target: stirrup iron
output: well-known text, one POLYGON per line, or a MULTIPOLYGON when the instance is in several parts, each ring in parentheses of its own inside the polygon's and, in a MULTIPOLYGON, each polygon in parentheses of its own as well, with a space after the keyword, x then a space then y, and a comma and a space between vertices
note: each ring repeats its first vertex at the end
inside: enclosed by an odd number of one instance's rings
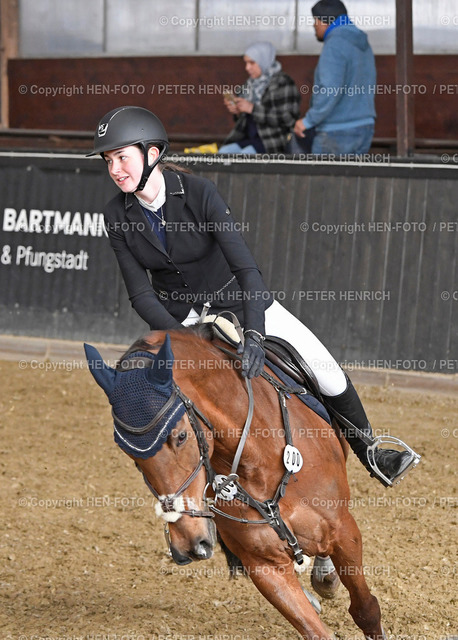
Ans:
POLYGON ((422 457, 404 442, 398 438, 393 436, 377 436, 372 444, 367 447, 367 456, 368 462, 372 470, 377 477, 382 479, 388 486, 393 486, 400 483, 410 470, 417 466, 421 458, 422 457), (375 451, 380 444, 388 444, 400 446, 412 456, 412 459, 410 463, 400 475, 391 480, 386 476, 384 475, 377 465, 375 459, 375 451))

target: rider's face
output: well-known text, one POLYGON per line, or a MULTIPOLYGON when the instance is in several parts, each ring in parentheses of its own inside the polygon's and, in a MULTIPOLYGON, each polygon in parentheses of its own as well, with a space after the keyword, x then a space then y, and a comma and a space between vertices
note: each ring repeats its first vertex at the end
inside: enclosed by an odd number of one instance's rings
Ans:
POLYGON ((143 170, 143 155, 139 147, 133 145, 118 149, 104 152, 104 157, 108 167, 109 174, 117 186, 124 192, 133 192, 136 188, 141 178, 143 170))

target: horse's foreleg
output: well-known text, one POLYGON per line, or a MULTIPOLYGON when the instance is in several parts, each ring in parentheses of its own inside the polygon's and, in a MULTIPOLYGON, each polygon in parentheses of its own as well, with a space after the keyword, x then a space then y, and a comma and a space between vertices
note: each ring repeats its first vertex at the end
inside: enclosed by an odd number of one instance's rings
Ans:
POLYGON ((294 626, 305 640, 330 640, 334 637, 332 633, 321 620, 304 593, 296 576, 292 562, 285 555, 283 560, 287 564, 280 564, 266 563, 265 558, 244 557, 242 561, 249 577, 264 597, 294 626))
POLYGON ((381 613, 377 598, 371 594, 364 575, 362 560, 362 544, 360 531, 351 515, 348 513, 342 522, 339 539, 336 543, 331 557, 341 581, 349 592, 351 601, 349 611, 355 623, 363 632, 368 639, 375 640, 386 640, 381 623, 381 613))

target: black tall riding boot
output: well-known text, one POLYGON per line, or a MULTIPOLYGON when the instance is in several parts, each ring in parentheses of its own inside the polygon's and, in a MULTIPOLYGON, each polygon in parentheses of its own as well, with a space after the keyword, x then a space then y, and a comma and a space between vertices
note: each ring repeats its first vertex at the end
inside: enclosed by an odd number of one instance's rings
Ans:
POLYGON ((343 393, 337 396, 323 396, 325 401, 336 420, 344 436, 357 457, 368 470, 374 476, 385 486, 390 486, 403 478, 410 469, 417 464, 420 458, 413 450, 399 451, 392 449, 382 449, 374 448, 372 461, 375 465, 371 466, 368 455, 368 450, 375 442, 371 426, 356 390, 347 376, 347 388, 343 393), (341 421, 340 417, 346 419, 341 421))

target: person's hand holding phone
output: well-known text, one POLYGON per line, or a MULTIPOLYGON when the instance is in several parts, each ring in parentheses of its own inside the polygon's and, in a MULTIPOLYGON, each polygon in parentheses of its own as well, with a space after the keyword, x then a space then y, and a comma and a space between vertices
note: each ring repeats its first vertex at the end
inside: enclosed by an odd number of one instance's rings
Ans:
POLYGON ((224 97, 224 102, 229 112, 235 115, 239 114, 239 112, 237 106, 237 98, 234 94, 230 92, 223 93, 224 97))
POLYGON ((244 113, 251 114, 253 110, 254 104, 244 98, 237 98, 236 103, 238 113, 244 113))

